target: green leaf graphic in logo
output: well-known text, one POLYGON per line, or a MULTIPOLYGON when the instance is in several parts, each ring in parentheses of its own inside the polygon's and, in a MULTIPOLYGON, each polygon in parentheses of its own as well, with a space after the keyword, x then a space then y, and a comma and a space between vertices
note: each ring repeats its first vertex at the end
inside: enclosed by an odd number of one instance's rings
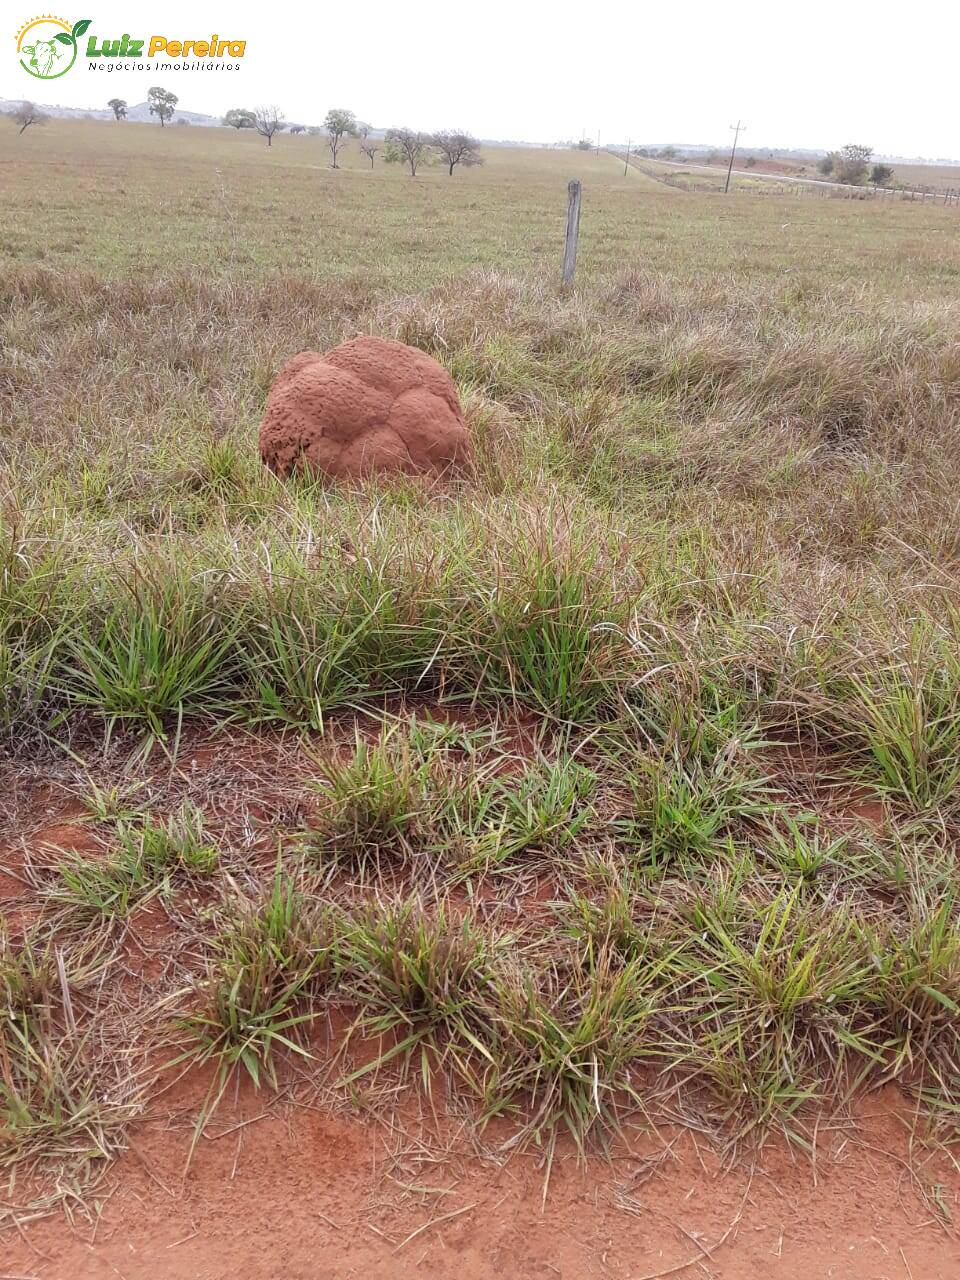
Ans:
POLYGON ((82 19, 73 24, 72 31, 54 30, 56 26, 64 25, 58 20, 50 18, 36 20, 28 25, 34 42, 20 47, 20 64, 24 70, 36 78, 47 80, 61 77, 72 68, 78 56, 77 39, 90 27, 92 20, 82 19))

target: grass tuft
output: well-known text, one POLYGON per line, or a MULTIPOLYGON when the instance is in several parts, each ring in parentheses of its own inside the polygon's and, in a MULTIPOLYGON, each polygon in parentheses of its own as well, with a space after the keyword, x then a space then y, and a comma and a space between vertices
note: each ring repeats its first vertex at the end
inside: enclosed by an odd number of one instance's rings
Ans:
POLYGON ((490 1075, 497 1069, 498 1049, 488 1011, 502 957, 511 939, 493 934, 468 913, 459 916, 448 902, 435 903, 428 914, 416 896, 393 904, 371 906, 354 917, 344 945, 344 997, 360 1009, 354 1030, 366 1037, 386 1038, 388 1042, 370 1062, 346 1078, 347 1084, 397 1058, 405 1071, 416 1071, 428 1093, 435 1070, 442 1067, 479 1096, 488 1091, 490 1075))

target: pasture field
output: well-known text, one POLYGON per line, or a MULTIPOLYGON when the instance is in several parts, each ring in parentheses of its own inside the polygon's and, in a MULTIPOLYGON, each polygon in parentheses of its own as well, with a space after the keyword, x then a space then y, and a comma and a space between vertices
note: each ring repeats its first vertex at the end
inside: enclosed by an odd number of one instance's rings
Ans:
MULTIPOLYGON (((733 1161, 767 1140, 814 1162, 831 1134, 857 1135, 865 1099, 884 1098, 909 1136, 908 1168, 926 1215, 948 1226, 958 1206, 954 1144, 960 1115, 960 249, 956 210, 914 204, 768 198, 672 189, 604 154, 486 148, 482 169, 408 175, 351 151, 335 173, 319 140, 197 129, 52 121, 44 128, 0 131, 0 894, 0 1167, 8 1176, 0 1228, 67 1210, 76 1224, 114 1168, 148 1170, 143 1197, 181 1176, 186 1159, 231 1187, 242 1153, 233 1125, 281 1101, 349 1155, 355 1125, 387 1116, 391 1134, 450 1121, 486 1154, 535 1150, 565 1197, 563 1164, 672 1125, 733 1161), (361 333, 395 337, 431 352, 457 380, 476 448, 476 476, 456 485, 280 483, 260 467, 255 440, 266 391, 286 357, 361 333), (557 289, 568 177, 584 179, 577 287, 557 289)), ((431 1224, 469 1209, 423 1197, 433 1167, 422 1145, 391 1168, 431 1224)), ((625 1275, 654 1272, 639 1240, 619 1242, 625 1275)), ((203 1274, 189 1243, 162 1274, 203 1274)), ((49 1219, 39 1240, 59 1260, 73 1256, 49 1219)), ((126 1276, 157 1274, 124 1254, 109 1255, 126 1276)), ((54 1275, 16 1239, 16 1264, 54 1275)))
POLYGON ((960 191, 960 165, 894 165, 896 180, 920 190, 947 191, 955 192, 960 191))

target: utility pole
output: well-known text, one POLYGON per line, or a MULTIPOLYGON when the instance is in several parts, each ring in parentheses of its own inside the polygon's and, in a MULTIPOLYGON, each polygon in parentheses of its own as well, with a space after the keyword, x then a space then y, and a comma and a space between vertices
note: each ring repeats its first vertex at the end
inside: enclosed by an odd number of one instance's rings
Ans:
POLYGON ((730 128, 735 134, 731 151, 730 158, 724 191, 726 194, 729 190, 731 176, 739 133, 744 130, 746 126, 738 119, 736 126, 730 126, 730 128))
POLYGON ((625 161, 624 176, 626 176, 628 171, 628 166, 630 154, 632 140, 628 139, 625 161))
POLYGON ((600 136, 601 132, 598 127, 597 139, 596 152, 596 156, 599 157, 600 151, 600 136))

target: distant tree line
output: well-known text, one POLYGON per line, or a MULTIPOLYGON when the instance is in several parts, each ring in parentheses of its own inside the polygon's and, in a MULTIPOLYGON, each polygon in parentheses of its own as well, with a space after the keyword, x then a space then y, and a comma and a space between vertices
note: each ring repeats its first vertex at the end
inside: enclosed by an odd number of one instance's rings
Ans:
MULTIPOLYGON (((466 130, 450 129, 427 133, 400 126, 387 129, 382 143, 372 136, 372 125, 358 119, 352 111, 344 108, 330 108, 321 127, 287 122, 283 113, 277 105, 263 105, 253 109, 234 107, 225 112, 221 122, 226 127, 257 132, 271 146, 274 137, 286 129, 293 135, 325 136, 331 157, 331 167, 337 170, 342 147, 348 138, 358 139, 361 154, 368 160, 372 169, 379 154, 389 163, 402 163, 414 178, 422 164, 437 160, 445 165, 451 177, 458 166, 472 167, 483 163, 480 142, 466 130)), ((147 96, 149 111, 163 127, 174 118, 179 96, 159 86, 149 88, 147 96)), ((49 116, 32 103, 24 102, 9 115, 19 125, 21 134, 33 124, 46 124, 49 116)), ((117 123, 127 119, 128 103, 121 98, 111 98, 107 103, 117 123)), ((176 123, 186 125, 190 121, 181 117, 176 123)))
POLYGON ((671 161, 678 158, 678 152, 677 148, 671 145, 666 145, 658 149, 645 146, 632 147, 631 154, 641 158, 651 158, 671 161))
POLYGON ((400 126, 387 129, 382 144, 372 136, 372 126, 356 117, 352 111, 344 108, 330 108, 321 126, 285 125, 284 115, 276 107, 249 109, 236 107, 229 110, 222 119, 223 125, 237 129, 256 129, 271 145, 273 136, 285 128, 295 135, 325 136, 331 159, 331 167, 337 170, 343 145, 350 138, 358 139, 360 152, 374 168, 376 156, 382 152, 385 162, 404 164, 414 177, 422 164, 436 159, 445 165, 451 177, 458 166, 472 167, 483 163, 480 142, 466 130, 450 129, 427 133, 400 126))

